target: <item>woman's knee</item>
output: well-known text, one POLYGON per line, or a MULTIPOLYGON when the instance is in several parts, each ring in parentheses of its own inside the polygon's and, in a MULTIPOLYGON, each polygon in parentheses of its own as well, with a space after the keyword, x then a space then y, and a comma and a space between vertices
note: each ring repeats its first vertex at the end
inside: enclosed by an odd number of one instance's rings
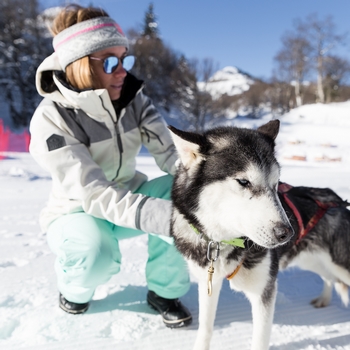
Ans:
POLYGON ((57 255, 59 265, 64 272, 72 277, 75 276, 80 276, 85 279, 89 279, 93 275, 104 274, 105 270, 109 274, 118 272, 121 259, 118 242, 113 232, 113 225, 106 221, 92 217, 88 215, 76 215, 72 214, 70 218, 64 218, 59 222, 55 222, 53 227, 50 226, 48 237, 51 242, 52 249, 57 255))

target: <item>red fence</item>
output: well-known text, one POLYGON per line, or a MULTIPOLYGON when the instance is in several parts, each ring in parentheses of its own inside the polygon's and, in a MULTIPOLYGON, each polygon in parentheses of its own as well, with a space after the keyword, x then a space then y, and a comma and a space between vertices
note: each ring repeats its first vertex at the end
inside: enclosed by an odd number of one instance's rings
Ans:
POLYGON ((24 131, 20 134, 12 132, 9 128, 4 127, 2 118, 0 121, 0 159, 4 158, 3 152, 28 152, 29 148, 30 139, 30 135, 28 131, 24 131))

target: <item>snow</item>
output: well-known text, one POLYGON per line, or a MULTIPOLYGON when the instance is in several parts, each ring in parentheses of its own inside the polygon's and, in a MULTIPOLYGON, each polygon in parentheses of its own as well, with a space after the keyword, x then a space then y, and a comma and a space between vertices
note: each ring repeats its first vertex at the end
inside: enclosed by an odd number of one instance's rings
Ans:
MULTIPOLYGON (((121 272, 97 289, 87 314, 72 316, 59 309, 54 269, 54 257, 47 244, 45 234, 39 232, 38 213, 47 200, 51 184, 50 176, 37 165, 28 153, 6 153, 0 165, 0 349, 46 349, 75 349, 164 350, 192 349, 198 325, 197 287, 193 276, 190 292, 180 299, 192 312, 194 319, 193 324, 185 329, 171 330, 164 327, 160 315, 148 307, 145 299, 147 291, 144 272, 147 256, 147 243, 146 236, 120 241, 123 260, 121 272)), ((282 167, 281 180, 296 185, 330 187, 345 199, 350 199, 350 151, 350 102, 328 105, 308 105, 294 110, 281 118, 281 131, 277 139, 277 156, 282 167)), ((308 303, 322 292, 322 281, 316 274, 298 269, 291 269, 279 273, 278 293, 270 349, 275 350, 321 350, 325 349, 350 350, 350 310, 344 307, 334 293, 330 306, 322 309, 314 308, 308 303)), ((252 327, 250 306, 243 294, 232 292, 225 281, 220 298, 211 349, 249 349, 252 327)), ((161 174, 152 158, 145 156, 138 156, 138 169, 153 178, 161 174)), ((254 128, 267 121, 266 117, 262 121, 239 118, 232 121, 235 125, 254 128)))

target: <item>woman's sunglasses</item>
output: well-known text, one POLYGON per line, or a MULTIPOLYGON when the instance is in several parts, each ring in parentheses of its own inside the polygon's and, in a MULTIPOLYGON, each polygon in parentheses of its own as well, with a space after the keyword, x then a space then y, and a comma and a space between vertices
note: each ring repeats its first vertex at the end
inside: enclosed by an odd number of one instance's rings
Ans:
POLYGON ((114 72, 117 68, 120 62, 125 70, 127 71, 131 70, 135 62, 135 57, 131 55, 120 58, 119 58, 115 56, 110 56, 104 59, 90 56, 89 58, 93 60, 98 60, 103 62, 103 69, 106 74, 110 74, 114 72))

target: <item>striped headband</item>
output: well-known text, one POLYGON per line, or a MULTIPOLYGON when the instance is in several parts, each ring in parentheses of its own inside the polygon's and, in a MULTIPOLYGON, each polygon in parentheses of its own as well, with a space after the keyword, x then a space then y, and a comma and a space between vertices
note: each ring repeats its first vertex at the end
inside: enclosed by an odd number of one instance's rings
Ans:
POLYGON ((56 35, 53 39, 53 46, 63 71, 71 63, 83 57, 104 49, 115 46, 123 46, 129 49, 128 41, 121 28, 114 20, 109 17, 99 17, 80 22, 69 27, 56 35))

